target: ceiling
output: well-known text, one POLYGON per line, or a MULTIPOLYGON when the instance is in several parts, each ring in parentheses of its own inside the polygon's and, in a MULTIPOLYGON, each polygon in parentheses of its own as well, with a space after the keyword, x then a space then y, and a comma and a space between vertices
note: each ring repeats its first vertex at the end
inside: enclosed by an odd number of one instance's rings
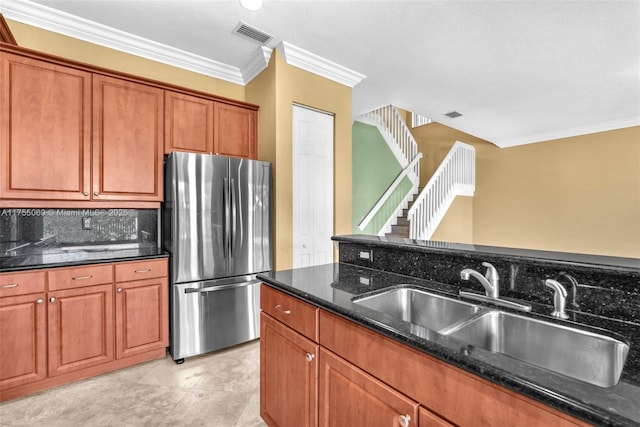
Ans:
POLYGON ((156 59, 244 84, 263 68, 270 50, 232 32, 240 21, 274 36, 266 47, 288 46, 293 53, 294 48, 346 73, 353 86, 353 117, 378 107, 393 104, 504 147, 600 131, 640 125, 640 0, 510 1, 469 0, 377 1, 264 0, 264 8, 253 13, 244 9, 234 0, 0 0, 0 9, 5 17, 100 43, 100 37, 91 37, 93 30, 113 33, 111 46, 143 56, 154 51, 156 59), (464 116, 452 119, 444 115, 455 110, 464 116))

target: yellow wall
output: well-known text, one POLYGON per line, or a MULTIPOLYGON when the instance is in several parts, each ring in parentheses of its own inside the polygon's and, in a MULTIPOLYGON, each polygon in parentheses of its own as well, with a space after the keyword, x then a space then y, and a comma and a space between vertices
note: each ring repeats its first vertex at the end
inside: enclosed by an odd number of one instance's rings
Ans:
POLYGON ((55 33, 15 21, 7 20, 10 28, 19 46, 92 65, 172 84, 228 98, 245 101, 245 87, 240 85, 139 57, 55 33))
POLYGON ((640 126, 597 133, 503 149, 487 146, 477 147, 477 183, 474 201, 474 243, 483 244, 631 257, 640 257, 640 126))
POLYGON ((640 257, 640 126, 501 149, 487 142, 439 124, 433 123, 412 130, 425 157, 421 165, 422 182, 426 182, 456 140, 474 145, 476 149, 476 190, 471 202, 460 197, 455 200, 452 208, 434 234, 433 239, 477 244, 630 257, 640 257))
POLYGON ((292 268, 292 107, 295 103, 334 113, 334 234, 346 234, 351 232, 351 127, 352 123, 351 108, 351 88, 323 78, 287 64, 278 52, 274 50, 267 70, 246 86, 247 102, 257 103, 263 106, 260 111, 259 144, 259 157, 274 163, 274 187, 275 269, 292 268))

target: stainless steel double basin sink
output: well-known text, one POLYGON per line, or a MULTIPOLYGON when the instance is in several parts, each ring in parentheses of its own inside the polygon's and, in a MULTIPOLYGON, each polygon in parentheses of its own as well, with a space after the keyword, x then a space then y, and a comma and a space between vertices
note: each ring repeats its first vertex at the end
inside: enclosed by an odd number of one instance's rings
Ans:
POLYGON ((354 303, 385 314, 391 317, 456 339, 466 344, 511 357, 546 370, 601 387, 610 387, 618 384, 629 349, 628 344, 615 338, 562 324, 555 323, 489 308, 409 287, 401 287, 354 299, 354 303))

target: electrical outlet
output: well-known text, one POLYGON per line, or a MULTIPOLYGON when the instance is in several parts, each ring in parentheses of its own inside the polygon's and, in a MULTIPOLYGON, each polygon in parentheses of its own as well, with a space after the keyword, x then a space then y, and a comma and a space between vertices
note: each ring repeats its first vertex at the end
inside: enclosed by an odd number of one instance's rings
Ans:
POLYGON ((373 259, 373 250, 368 250, 370 251, 360 251, 359 254, 359 259, 371 261, 372 263, 373 259))
POLYGON ((92 230, 92 218, 90 217, 82 217, 82 229, 85 230, 92 230))

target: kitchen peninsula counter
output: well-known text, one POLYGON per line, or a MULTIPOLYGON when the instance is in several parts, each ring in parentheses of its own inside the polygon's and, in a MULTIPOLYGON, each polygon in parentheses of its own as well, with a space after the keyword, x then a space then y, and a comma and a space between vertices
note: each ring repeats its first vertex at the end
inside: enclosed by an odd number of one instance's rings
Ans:
POLYGON ((623 310, 627 305, 637 307, 637 299, 633 300, 640 273, 631 259, 609 259, 609 264, 598 264, 605 258, 566 255, 565 259, 556 260, 530 252, 524 255, 514 250, 509 254, 483 251, 475 254, 496 265, 500 272, 510 271, 510 277, 503 278, 507 285, 504 295, 529 303, 533 306, 529 315, 553 322, 563 322, 549 316, 552 296, 546 294, 538 276, 555 277, 556 268, 577 277, 585 292, 581 308, 569 308, 572 318, 566 321, 581 328, 611 331, 611 335, 628 343, 630 350, 619 383, 613 387, 603 388, 557 374, 497 353, 466 345, 461 341, 426 329, 418 333, 411 324, 354 303, 355 298, 406 285, 457 299, 459 289, 481 292, 481 284, 473 282, 460 283, 460 264, 483 271, 473 253, 457 248, 427 248, 423 241, 422 249, 405 238, 398 242, 378 242, 373 238, 354 236, 334 237, 340 246, 340 263, 261 274, 257 276, 267 285, 298 298, 459 368, 592 424, 610 426, 636 426, 640 423, 640 362, 637 346, 640 330, 636 312, 623 310), (616 304, 621 314, 618 318, 610 316, 616 304), (374 259, 362 259, 359 253, 367 251, 374 259), (392 268, 405 270, 406 274, 384 270, 392 268), (589 280, 600 283, 595 292, 589 280), (446 278, 450 269, 453 279, 446 278))

